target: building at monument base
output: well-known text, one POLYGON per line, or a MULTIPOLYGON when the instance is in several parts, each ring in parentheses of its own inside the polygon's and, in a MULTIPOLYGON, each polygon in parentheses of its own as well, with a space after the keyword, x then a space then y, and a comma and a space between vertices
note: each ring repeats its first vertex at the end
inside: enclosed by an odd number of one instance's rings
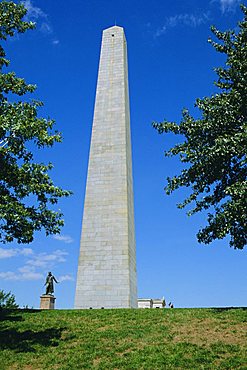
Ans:
POLYGON ((152 308, 165 308, 166 304, 165 300, 163 297, 162 299, 156 298, 157 299, 153 299, 153 304, 152 308))
POLYGON ((153 303, 152 299, 146 298, 138 298, 138 308, 152 308, 153 304, 153 303))
POLYGON ((157 299, 145 298, 138 298, 138 308, 165 308, 166 304, 164 297, 162 299, 156 298, 157 299))
POLYGON ((114 26, 103 31, 99 70, 98 76, 88 170, 79 258, 75 300, 75 308, 137 308, 136 252, 134 222, 131 143, 127 59, 127 51, 125 35, 122 27, 114 26))

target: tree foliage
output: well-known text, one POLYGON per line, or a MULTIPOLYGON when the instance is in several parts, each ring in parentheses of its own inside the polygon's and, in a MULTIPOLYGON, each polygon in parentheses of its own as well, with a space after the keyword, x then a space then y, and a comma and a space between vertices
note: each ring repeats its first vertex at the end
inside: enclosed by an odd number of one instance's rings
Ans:
POLYGON ((15 300, 15 296, 9 292, 7 293, 2 290, 0 290, 0 309, 17 309, 19 307, 15 300))
MULTIPOLYGON (((0 241, 7 242, 15 240, 19 243, 30 243, 33 239, 34 231, 44 229, 47 235, 59 232, 63 223, 62 214, 48 208, 56 204, 59 197, 67 196, 71 193, 54 185, 47 172, 52 169, 52 164, 35 163, 34 156, 31 146, 39 149, 52 146, 56 142, 61 142, 61 135, 57 132, 51 132, 55 121, 38 117, 38 109, 44 104, 39 101, 24 101, 23 95, 32 93, 36 89, 35 85, 27 84, 23 78, 17 77, 14 72, 3 73, 4 68, 8 67, 10 62, 6 58, 5 50, 1 44, 0 49, 0 241)), ((3 0, 0 4, 0 38, 3 44, 10 37, 34 28, 34 23, 22 20, 27 12, 23 4, 17 4, 3 0)))
POLYGON ((184 168, 179 175, 167 179, 168 183, 165 189, 168 194, 181 187, 188 187, 193 191, 178 207, 183 208, 192 202, 193 208, 187 213, 191 215, 206 209, 208 213, 208 224, 197 233, 198 241, 207 244, 216 239, 221 239, 228 235, 230 236, 230 246, 241 249, 246 245, 247 237, 247 183, 246 179, 247 171, 246 159, 247 137, 247 12, 246 6, 241 6, 245 18, 238 25, 238 30, 222 32, 213 27, 211 29, 217 41, 208 40, 218 52, 226 55, 226 61, 224 67, 215 68, 218 78, 215 84, 221 91, 211 96, 201 99, 197 99, 195 105, 201 112, 201 119, 194 119, 187 109, 183 110, 180 124, 173 122, 165 121, 161 123, 154 122, 153 126, 161 133, 172 133, 176 135, 182 135, 184 141, 165 152, 166 156, 179 156, 181 162, 185 164, 184 168))

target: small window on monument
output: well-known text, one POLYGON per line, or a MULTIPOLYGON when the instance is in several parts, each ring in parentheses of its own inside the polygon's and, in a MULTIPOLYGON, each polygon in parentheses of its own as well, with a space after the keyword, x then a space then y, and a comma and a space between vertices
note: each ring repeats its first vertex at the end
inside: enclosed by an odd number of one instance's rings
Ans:
POLYGON ((112 37, 114 37, 114 34, 112 34, 112 37))

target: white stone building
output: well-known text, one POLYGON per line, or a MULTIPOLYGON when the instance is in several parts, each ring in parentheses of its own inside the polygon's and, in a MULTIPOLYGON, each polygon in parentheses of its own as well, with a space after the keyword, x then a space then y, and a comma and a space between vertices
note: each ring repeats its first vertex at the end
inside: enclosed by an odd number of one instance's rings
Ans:
POLYGON ((138 298, 138 308, 165 308, 166 304, 164 297, 162 299, 156 298, 157 299, 145 298, 138 298))

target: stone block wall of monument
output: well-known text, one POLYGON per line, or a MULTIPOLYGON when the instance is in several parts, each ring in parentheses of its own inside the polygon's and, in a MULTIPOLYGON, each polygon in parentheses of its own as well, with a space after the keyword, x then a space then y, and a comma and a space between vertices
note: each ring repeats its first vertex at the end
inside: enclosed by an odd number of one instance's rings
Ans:
POLYGON ((103 30, 100 60, 93 123, 85 198, 82 230, 78 268, 75 303, 75 308, 112 308, 137 307, 136 256, 134 221, 132 170, 132 163, 130 123, 127 53, 126 41, 123 28, 116 26, 103 30))

